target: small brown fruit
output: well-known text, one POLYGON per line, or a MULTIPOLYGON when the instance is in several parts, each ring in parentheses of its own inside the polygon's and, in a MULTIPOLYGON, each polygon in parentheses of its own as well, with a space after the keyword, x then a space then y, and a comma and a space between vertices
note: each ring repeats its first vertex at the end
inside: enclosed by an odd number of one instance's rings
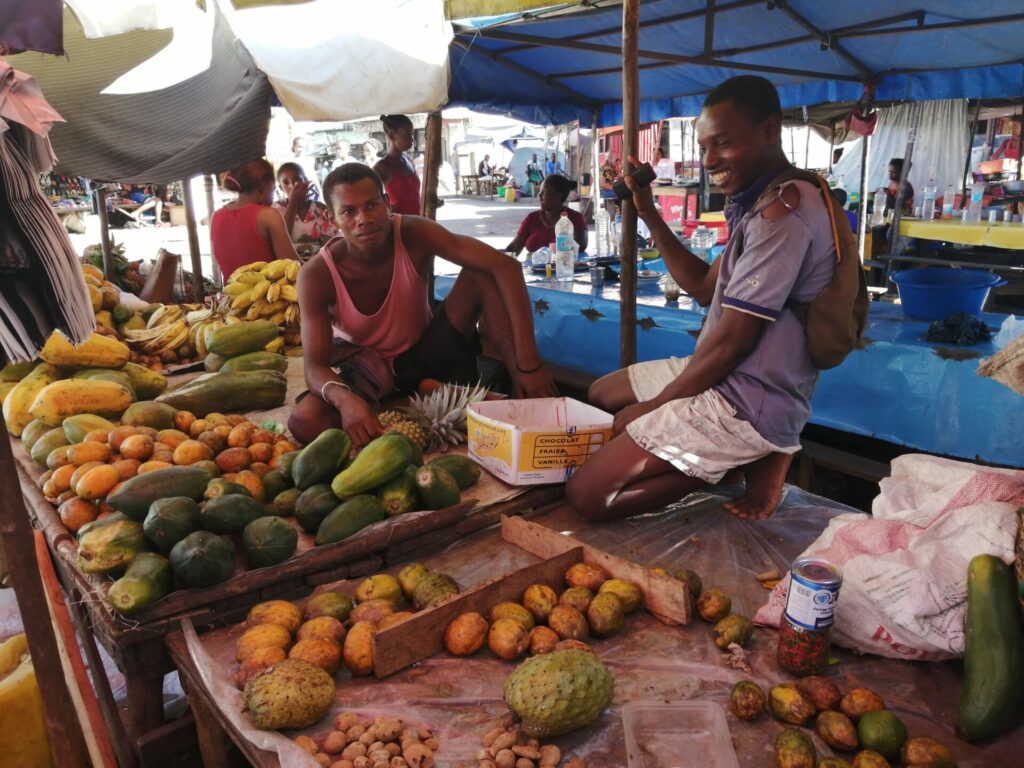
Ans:
POLYGON ((501 618, 494 622, 490 627, 487 638, 488 645, 494 654, 501 658, 513 661, 523 655, 529 645, 529 631, 525 625, 515 619, 501 618))
POLYGON ((557 634, 547 626, 537 626, 532 629, 530 633, 529 646, 529 652, 533 655, 538 655, 551 652, 559 642, 559 638, 557 634))
POLYGON ((739 718, 745 720, 754 720, 762 714, 766 705, 766 696, 761 686, 752 681, 744 680, 735 684, 730 693, 730 710, 739 718))
POLYGON ((849 691, 842 699, 840 703, 840 711, 852 720, 856 721, 865 714, 871 711, 881 710, 885 709, 885 705, 880 695, 873 691, 865 688, 856 688, 849 691))
POLYGON ((815 706, 819 711, 832 710, 838 709, 842 695, 835 683, 827 678, 819 676, 810 676, 799 679, 796 684, 798 688, 815 706))
POLYGON ((559 598, 559 604, 573 608, 581 613, 585 613, 590 603, 594 596, 594 593, 588 589, 581 587, 572 587, 564 591, 559 598))
POLYGON ((703 620, 710 622, 716 622, 726 617, 729 613, 731 609, 731 600, 723 591, 716 589, 704 591, 697 600, 698 613, 703 620))
POLYGON ((553 609, 548 619, 549 627, 558 634, 561 639, 571 639, 582 640, 587 638, 589 634, 589 628, 586 619, 583 614, 573 608, 560 604, 553 609))
POLYGON ((839 711, 827 710, 819 713, 815 722, 815 729, 822 740, 833 749, 845 752, 851 752, 857 749, 859 742, 856 728, 850 719, 839 711))
POLYGON ((804 725, 815 713, 814 705, 792 684, 780 684, 771 687, 769 691, 769 706, 773 715, 779 719, 795 725, 804 725))
POLYGON ((596 593, 602 584, 610 578, 609 574, 602 568, 588 563, 576 563, 567 570, 564 577, 568 587, 584 587, 596 593))
POLYGON ((456 656, 468 656, 480 649, 487 640, 489 627, 487 621, 477 612, 468 612, 460 615, 450 622, 445 632, 444 639, 444 644, 448 652, 456 656))
POLYGON ((489 619, 492 623, 500 619, 512 619, 521 622, 527 630, 532 629, 535 624, 534 618, 530 611, 520 604, 511 602, 502 602, 492 607, 489 613, 489 619))
POLYGON ((558 602, 558 596, 550 586, 543 584, 532 584, 523 592, 522 603, 526 610, 530 612, 536 622, 541 623, 545 622, 551 611, 558 602))

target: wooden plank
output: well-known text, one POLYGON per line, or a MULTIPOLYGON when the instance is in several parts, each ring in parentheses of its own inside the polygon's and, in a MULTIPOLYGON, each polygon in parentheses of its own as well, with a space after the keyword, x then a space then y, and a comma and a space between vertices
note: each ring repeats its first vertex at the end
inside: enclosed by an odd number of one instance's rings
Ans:
POLYGON ((191 179, 186 178, 182 182, 182 194, 186 217, 186 228, 192 268, 192 289, 193 293, 192 300, 197 303, 203 301, 204 291, 202 265, 193 197, 191 187, 191 179))
POLYGON ((581 561, 582 549, 576 548, 558 554, 554 557, 493 580, 435 607, 421 611, 400 624, 377 633, 373 637, 374 674, 380 679, 443 650, 443 637, 448 624, 460 614, 475 611, 486 615, 492 606, 502 601, 518 601, 526 587, 535 583, 559 584, 569 566, 581 561))
POLYGON ((540 557, 549 558, 577 548, 583 548, 583 561, 601 567, 614 577, 632 582, 639 586, 643 594, 643 605, 653 615, 665 624, 672 626, 690 624, 692 609, 688 589, 684 583, 669 576, 654 572, 625 559, 610 554, 546 527, 520 518, 507 517, 502 519, 502 539, 540 557))
POLYGON ((871 482, 877 483, 891 474, 891 468, 888 462, 880 462, 816 442, 802 439, 801 446, 805 455, 813 464, 836 470, 844 474, 871 482))

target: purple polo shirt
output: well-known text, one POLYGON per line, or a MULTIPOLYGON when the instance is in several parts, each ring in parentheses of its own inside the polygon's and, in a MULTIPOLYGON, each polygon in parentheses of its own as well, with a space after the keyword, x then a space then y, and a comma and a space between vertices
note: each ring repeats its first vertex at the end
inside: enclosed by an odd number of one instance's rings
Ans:
POLYGON ((813 300, 830 282, 835 267, 835 252, 828 212, 817 188, 805 182, 792 182, 800 192, 800 202, 796 209, 776 221, 765 220, 759 212, 750 210, 780 168, 774 168, 732 199, 726 211, 731 233, 743 231, 743 253, 737 254, 737 238, 731 236, 721 260, 718 282, 697 346, 703 342, 717 324, 725 308, 750 314, 768 321, 752 352, 727 376, 713 387, 737 410, 737 416, 751 423, 762 437, 781 448, 799 445, 799 435, 810 414, 810 401, 819 373, 809 357, 803 323, 786 305, 789 300, 804 303, 813 300))

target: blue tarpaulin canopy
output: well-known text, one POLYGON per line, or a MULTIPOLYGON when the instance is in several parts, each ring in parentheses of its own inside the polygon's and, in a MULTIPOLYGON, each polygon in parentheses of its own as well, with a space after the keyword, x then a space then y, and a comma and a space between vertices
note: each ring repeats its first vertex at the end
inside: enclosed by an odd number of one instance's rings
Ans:
MULTIPOLYGON (((728 76, 760 73, 777 85, 784 108, 859 99, 865 82, 875 84, 877 101, 907 101, 958 98, 1024 98, 1024 4, 1019 0, 990 0, 980 3, 957 0, 864 0, 837 2, 808 0, 647 0, 640 4, 639 69, 641 122, 698 114, 705 94, 728 76)), ((599 126, 622 125, 621 2, 593 0, 586 3, 567 3, 525 13, 456 22, 450 61, 449 105, 508 115, 536 124, 559 124, 577 120, 589 125, 597 111, 599 126)))

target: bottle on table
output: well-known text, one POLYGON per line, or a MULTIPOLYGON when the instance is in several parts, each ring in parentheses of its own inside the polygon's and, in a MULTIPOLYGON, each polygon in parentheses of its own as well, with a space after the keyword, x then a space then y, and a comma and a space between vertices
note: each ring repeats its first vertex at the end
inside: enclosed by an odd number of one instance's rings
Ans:
POLYGON ((611 249, 610 243, 611 237, 611 222, 609 214, 605 208, 601 205, 595 214, 596 255, 599 259, 610 255, 611 249))
POLYGON ((937 187, 934 179, 930 179, 924 190, 924 198, 922 208, 922 219, 927 220, 933 220, 935 213, 935 205, 937 194, 937 187))
POLYGON ((886 192, 885 188, 879 188, 875 193, 873 200, 873 225, 880 226, 885 224, 886 192))
POLYGON ((710 263, 711 259, 711 251, 717 239, 715 231, 701 223, 694 231, 691 236, 691 251, 700 258, 706 262, 710 263))
POLYGON ((944 220, 951 220, 953 217, 953 213, 955 202, 955 190, 952 184, 946 186, 944 193, 941 218, 944 220))
POLYGON ((976 183, 971 186, 970 200, 968 209, 964 219, 965 223, 974 224, 980 222, 982 213, 985 184, 976 183))
POLYGON ((574 239, 574 228, 565 211, 563 211, 555 227, 555 252, 554 256, 555 266, 555 276, 557 281, 571 281, 574 275, 575 267, 575 261, 573 245, 574 239))

